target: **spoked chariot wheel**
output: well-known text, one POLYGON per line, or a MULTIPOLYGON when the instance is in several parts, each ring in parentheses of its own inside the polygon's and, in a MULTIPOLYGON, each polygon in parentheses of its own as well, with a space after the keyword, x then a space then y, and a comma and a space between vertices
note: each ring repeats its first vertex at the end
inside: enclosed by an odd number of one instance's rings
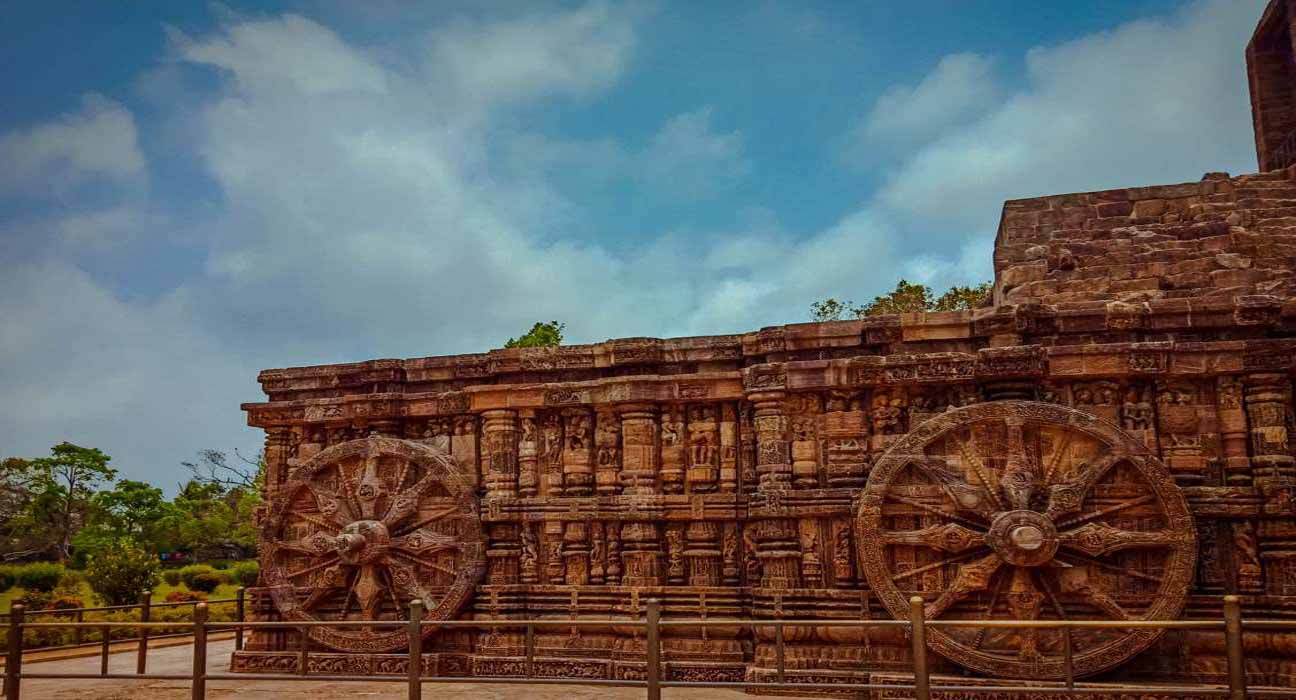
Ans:
MULTIPOLYGON (((326 448, 297 469, 272 506, 261 541, 263 558, 268 564, 265 576, 274 604, 286 621, 407 620, 410 601, 423 600, 426 620, 448 619, 465 604, 485 570, 485 547, 473 485, 448 455, 422 444, 393 438, 369 437, 326 448)), ((352 627, 309 627, 307 632, 313 640, 339 651, 382 652, 404 649, 409 641, 403 628, 356 625, 352 627)))
MULTIPOLYGON (((858 508, 859 556, 870 585, 893 616, 908 618, 910 596, 922 596, 927 620, 1012 620, 1073 619, 1129 621, 1175 619, 1182 609, 1192 579, 1196 552, 1196 532, 1184 498, 1163 464, 1135 438, 1091 414, 1058 405, 1021 401, 1002 401, 973 405, 941 414, 921 425, 891 447, 873 467, 858 508)), ((927 630, 929 647, 966 668, 1001 677, 1056 679, 1064 676, 1064 629, 933 627, 927 630)), ((1072 630, 1073 670, 1077 676, 1097 673, 1116 666, 1149 647, 1163 630, 1102 628, 1072 630)))

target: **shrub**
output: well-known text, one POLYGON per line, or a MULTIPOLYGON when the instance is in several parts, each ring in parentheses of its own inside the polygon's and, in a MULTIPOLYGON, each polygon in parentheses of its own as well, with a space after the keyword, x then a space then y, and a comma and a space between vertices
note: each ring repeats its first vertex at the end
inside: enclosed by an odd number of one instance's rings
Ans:
POLYGON ((53 593, 38 591, 28 591, 16 598, 13 602, 23 605, 27 610, 43 610, 48 608, 51 604, 54 598, 53 593))
POLYGON ((56 587, 64 572, 64 568, 60 565, 47 562, 35 562, 15 567, 14 572, 15 585, 30 591, 50 592, 56 587))
POLYGON ((179 569, 166 569, 161 574, 163 581, 170 586, 179 586, 181 583, 181 574, 179 569))
POLYGON ((254 561, 244 561, 235 565, 232 570, 233 582, 245 587, 250 587, 256 585, 259 575, 260 568, 258 562, 254 561))
POLYGON ((172 603, 193 602, 206 601, 208 597, 205 593, 181 590, 176 590, 167 594, 165 598, 165 602, 172 603))
POLYGON ((122 605, 136 602, 143 590, 152 588, 157 585, 159 577, 159 565, 151 554, 137 547, 128 540, 115 540, 89 557, 86 574, 90 587, 107 605, 122 605))
POLYGON ((0 592, 5 592, 12 588, 15 582, 14 577, 13 567, 9 566, 0 566, 0 592))
POLYGON ((214 573, 201 573, 192 577, 192 579, 187 585, 191 590, 206 593, 212 593, 222 582, 221 577, 214 573))
POLYGON ((69 592, 75 594, 79 592, 83 583, 85 582, 84 576, 78 572, 70 570, 65 570, 58 582, 56 590, 69 592))
POLYGON ((182 567, 179 571, 179 575, 181 580, 185 586, 192 590, 198 590, 194 585, 195 578, 204 574, 210 575, 215 572, 210 566, 198 564, 182 567))

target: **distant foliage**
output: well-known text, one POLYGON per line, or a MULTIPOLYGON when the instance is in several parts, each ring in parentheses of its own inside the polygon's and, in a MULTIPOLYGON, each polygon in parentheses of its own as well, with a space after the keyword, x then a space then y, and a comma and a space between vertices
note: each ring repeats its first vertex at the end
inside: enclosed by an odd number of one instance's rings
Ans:
POLYGON ((159 580, 159 566, 154 556, 126 539, 118 539, 106 544, 88 558, 86 577, 91 588, 103 602, 109 605, 122 605, 137 602, 143 590, 155 587, 159 580))
POLYGON ((510 338, 505 344, 504 348, 533 347, 557 347, 562 343, 565 324, 553 320, 547 323, 536 322, 529 332, 518 338, 510 338))
POLYGON ((245 562, 240 562, 234 565, 231 570, 234 580, 233 582, 245 587, 250 587, 256 585, 260 570, 258 562, 254 561, 249 561, 245 562))
POLYGON ((13 569, 14 582, 17 587, 30 591, 51 592, 57 587, 64 574, 64 567, 60 565, 46 562, 35 562, 18 566, 13 569))
POLYGON ((169 592, 165 597, 165 602, 170 603, 195 602, 207 601, 208 597, 206 593, 199 592, 179 590, 169 592))
POLYGON ((926 285, 911 283, 901 278, 894 290, 887 294, 875 297, 872 302, 864 305, 857 305, 852 301, 829 298, 811 303, 811 319, 819 322, 891 314, 965 310, 984 306, 989 299, 992 289, 992 282, 985 282, 975 286, 954 286, 938 297, 934 297, 930 289, 926 285))
POLYGON ((192 591, 196 591, 204 593, 211 593, 224 582, 223 578, 215 573, 204 573, 193 577, 191 582, 187 585, 192 591))
POLYGON ((167 585, 174 586, 179 586, 182 581, 180 571, 179 569, 166 569, 161 574, 162 579, 167 585))
POLYGON ((216 576, 215 571, 211 566, 200 564, 182 567, 179 571, 179 577, 182 583, 188 588, 192 590, 198 590, 194 582, 201 576, 216 576))

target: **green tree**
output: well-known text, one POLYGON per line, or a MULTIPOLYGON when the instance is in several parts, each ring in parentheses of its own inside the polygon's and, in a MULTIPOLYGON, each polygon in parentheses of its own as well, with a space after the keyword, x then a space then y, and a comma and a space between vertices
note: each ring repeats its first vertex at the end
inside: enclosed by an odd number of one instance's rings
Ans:
POLYGON ((990 297, 993 287, 993 283, 988 281, 975 286, 956 286, 952 287, 934 302, 932 311, 946 311, 967 310, 977 308, 985 304, 990 297))
POLYGON ((528 347, 555 347, 561 345, 563 338, 563 332, 566 325, 553 320, 547 323, 536 322, 530 331, 518 338, 510 338, 505 344, 505 348, 528 347))
POLYGON ((255 552, 257 533, 251 523, 251 513, 259 502, 259 488, 225 487, 217 483, 192 480, 183 486, 172 502, 174 509, 173 532, 179 547, 192 550, 197 556, 223 556, 235 550, 246 556, 255 552))
POLYGON ((859 318, 878 315, 921 312, 965 310, 982 306, 989 298, 992 288, 992 282, 985 282, 975 286, 954 286, 939 297, 935 297, 926 285, 911 283, 901 278, 892 292, 875 297, 871 303, 857 307, 850 301, 840 301, 832 297, 811 303, 811 316, 814 321, 827 321, 838 320, 848 316, 859 318))
POLYGON ((154 588, 158 584, 160 567, 155 555, 142 549, 128 538, 118 538, 105 543, 99 550, 89 556, 86 568, 86 578, 91 588, 106 605, 123 605, 138 602, 141 590, 154 588))
POLYGON ((72 539, 78 550, 96 551, 114 540, 126 538, 153 552, 168 550, 175 544, 174 527, 176 512, 174 506, 165 499, 160 489, 139 481, 122 480, 111 490, 98 492, 92 499, 85 526, 72 539))
POLYGON ((27 467, 30 471, 29 487, 31 499, 24 513, 17 519, 19 526, 46 529, 59 562, 66 562, 69 557, 73 535, 84 524, 96 490, 100 485, 116 479, 116 471, 107 465, 111 459, 98 449, 82 447, 66 442, 53 446, 50 456, 27 460, 27 467))

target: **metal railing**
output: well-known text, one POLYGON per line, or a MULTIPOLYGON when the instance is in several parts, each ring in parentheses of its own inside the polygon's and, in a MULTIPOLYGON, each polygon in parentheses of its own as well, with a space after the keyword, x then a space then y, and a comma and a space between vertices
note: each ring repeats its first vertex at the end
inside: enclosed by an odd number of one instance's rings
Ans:
MULTIPOLYGON (((467 683, 556 684, 645 688, 648 700, 660 700, 662 688, 731 688, 752 691, 911 691, 916 700, 930 700, 934 692, 978 692, 1017 695, 1030 694, 1070 697, 1110 693, 1164 694, 1170 697, 1226 697, 1230 700, 1253 698, 1296 698, 1296 690, 1272 687, 1248 687, 1245 669, 1244 629, 1296 629, 1296 620, 1242 620, 1238 596, 1224 596, 1223 619, 1174 621, 998 620, 925 620, 923 599, 912 597, 909 620, 717 619, 662 619, 660 601, 648 600, 642 619, 505 619, 424 621, 422 601, 411 602, 409 621, 365 621, 211 622, 207 603, 196 603, 191 627, 194 640, 191 671, 186 674, 149 674, 141 664, 135 674, 109 674, 105 652, 99 673, 29 673, 22 670, 22 630, 37 628, 102 628, 105 640, 109 629, 124 627, 146 630, 178 627, 176 622, 28 622, 22 605, 14 605, 9 616, 9 642, 4 682, 6 700, 20 700, 23 679, 150 679, 190 681, 192 700, 205 700, 207 681, 350 681, 407 683, 409 699, 421 699, 423 683, 467 683), (1134 629, 1138 628, 1224 630, 1227 659, 1227 685, 1166 685, 1119 683, 1076 683, 1073 677, 1071 629, 1134 629), (1064 629, 1064 682, 1014 685, 932 685, 927 662, 926 630, 945 627, 1064 629), (913 683, 836 683, 786 682, 783 628, 802 627, 898 627, 910 630, 913 683), (692 681, 664 679, 660 641, 663 628, 736 627, 774 628, 776 681, 692 681), (535 631, 543 627, 592 627, 609 625, 637 627, 644 631, 646 665, 644 679, 596 679, 535 676, 535 631), (524 676, 423 676, 423 632, 430 628, 509 628, 526 630, 524 676), (314 627, 358 627, 406 627, 409 639, 407 676, 308 674, 309 653, 307 629, 314 627), (243 629, 277 629, 295 629, 301 637, 297 673, 210 673, 207 664, 208 632, 216 630, 235 630, 240 641, 243 629)), ((141 637, 141 646, 147 647, 147 637, 141 637)))

